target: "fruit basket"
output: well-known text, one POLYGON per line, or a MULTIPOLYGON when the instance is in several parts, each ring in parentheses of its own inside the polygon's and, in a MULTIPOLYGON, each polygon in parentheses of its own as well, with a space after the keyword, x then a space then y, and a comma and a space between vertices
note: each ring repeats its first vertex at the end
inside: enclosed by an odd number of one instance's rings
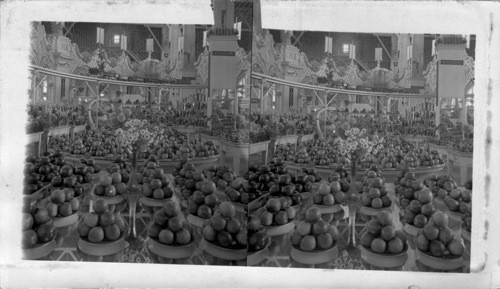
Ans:
POLYGON ((56 242, 54 237, 53 239, 47 242, 39 243, 37 243, 34 247, 30 248, 23 249, 23 258, 26 260, 37 260, 45 257, 51 253, 57 248, 56 242))
POLYGON ((200 247, 205 251, 215 257, 226 260, 243 260, 247 258, 247 249, 230 249, 221 247, 216 245, 209 242, 203 238, 200 242, 200 247))
POLYGON ((464 260, 462 256, 447 256, 442 258, 433 256, 418 249, 416 251, 416 257, 418 261, 427 266, 434 269, 448 271, 455 270, 463 266, 464 266, 464 260))
POLYGON ((293 245, 290 254, 291 258, 296 261, 302 264, 306 264, 311 265, 325 263, 330 261, 336 258, 338 254, 337 242, 334 242, 330 248, 325 250, 317 250, 309 252, 303 251, 299 248, 293 245))
POLYGON ((361 246, 361 257, 369 264, 377 267, 384 268, 393 268, 400 267, 404 265, 408 259, 408 255, 407 253, 408 249, 408 245, 405 245, 402 252, 397 254, 390 254, 388 253, 384 254, 380 254, 375 252, 368 248, 361 246))
POLYGON ((86 238, 80 237, 78 244, 78 248, 83 252, 89 255, 96 256, 106 256, 111 255, 117 253, 125 248, 127 244, 125 240, 125 234, 123 231, 118 240, 112 241, 106 241, 99 243, 95 243, 91 242, 86 238))
POLYGON ((192 242, 186 245, 179 245, 175 246, 164 244, 153 238, 149 237, 147 241, 148 248, 155 254, 160 257, 167 258, 176 259, 187 258, 193 255, 196 248, 196 243, 192 242))

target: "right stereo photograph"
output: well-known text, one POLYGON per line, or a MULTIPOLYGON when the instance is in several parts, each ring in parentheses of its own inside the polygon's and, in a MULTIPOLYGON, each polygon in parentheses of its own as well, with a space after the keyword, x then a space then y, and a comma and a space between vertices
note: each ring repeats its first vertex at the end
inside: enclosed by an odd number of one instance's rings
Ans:
POLYGON ((258 202, 248 207, 248 266, 408 271, 470 273, 470 254, 474 110, 474 91, 475 35, 368 33, 275 30, 253 28, 250 116, 250 150, 264 141, 269 141, 269 154, 264 158, 250 156, 248 175, 249 188, 258 196, 258 202))

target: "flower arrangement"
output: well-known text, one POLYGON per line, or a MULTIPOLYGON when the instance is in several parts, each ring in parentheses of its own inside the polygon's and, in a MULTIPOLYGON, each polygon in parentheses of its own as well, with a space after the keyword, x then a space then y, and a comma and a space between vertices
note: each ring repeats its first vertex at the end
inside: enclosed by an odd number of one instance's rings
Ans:
POLYGON ((342 156, 348 157, 351 161, 353 168, 355 165, 357 160, 361 159, 369 153, 377 154, 379 150, 383 148, 384 137, 380 137, 376 134, 372 136, 368 134, 366 129, 350 128, 346 122, 343 126, 344 132, 344 137, 337 137, 335 140, 335 144, 338 146, 341 157, 342 156))
MULTIPOLYGON (((164 130, 155 125, 151 125, 147 120, 131 119, 124 122, 122 127, 117 128, 115 132, 118 144, 123 147, 132 158, 132 166, 134 167, 137 165, 138 153, 147 151, 149 145, 153 144, 158 141, 158 136, 163 134, 164 130)), ((120 121, 124 118, 120 116, 120 121)))

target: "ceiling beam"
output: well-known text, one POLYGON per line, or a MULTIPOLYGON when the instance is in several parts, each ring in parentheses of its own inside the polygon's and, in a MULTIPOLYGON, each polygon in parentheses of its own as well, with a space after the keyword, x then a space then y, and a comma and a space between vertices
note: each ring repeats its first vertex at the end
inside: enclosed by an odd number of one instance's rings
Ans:
POLYGON ((294 46, 297 44, 303 35, 304 35, 305 31, 301 31, 300 35, 297 37, 294 36, 294 42, 291 44, 294 46))
POLYGON ((73 27, 76 23, 77 22, 73 22, 69 28, 64 27, 66 31, 64 34, 65 37, 70 33, 73 27))

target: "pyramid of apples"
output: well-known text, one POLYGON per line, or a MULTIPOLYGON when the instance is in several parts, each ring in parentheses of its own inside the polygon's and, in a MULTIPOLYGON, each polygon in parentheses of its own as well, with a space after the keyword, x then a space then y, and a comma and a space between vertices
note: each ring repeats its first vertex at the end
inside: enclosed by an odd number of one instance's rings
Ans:
POLYGON ((370 207, 376 209, 388 208, 392 205, 392 201, 388 195, 388 191, 383 178, 381 178, 380 173, 374 170, 368 170, 363 178, 363 193, 361 197, 361 201, 363 206, 370 207))
POLYGON ((335 245, 339 238, 340 234, 336 226, 330 224, 322 219, 321 218, 321 212, 319 208, 315 207, 310 207, 305 214, 305 219, 298 222, 295 227, 295 231, 291 234, 290 239, 293 246, 301 251, 310 252, 330 249, 335 245))
POLYGON ((234 205, 229 202, 223 202, 205 224, 202 231, 202 235, 205 240, 219 247, 238 250, 247 248, 247 229, 244 222, 242 222, 235 217, 236 213, 234 205))
POLYGON ((36 202, 25 197, 23 206, 22 223, 22 249, 29 249, 34 247, 38 244, 47 242, 53 240, 56 234, 56 230, 54 226, 51 218, 46 208, 41 207, 37 207, 36 202))
POLYGON ((404 202, 405 206, 402 205, 402 210, 400 211, 400 215, 402 222, 407 224, 412 225, 418 228, 423 228, 427 224, 429 219, 436 211, 436 210, 433 204, 433 197, 432 193, 429 188, 424 187, 423 189, 415 191, 411 197, 412 198, 406 198, 411 196, 409 194, 405 194, 404 202))
MULTIPOLYGON (((458 186, 451 176, 447 175, 443 175, 437 176, 438 175, 433 175, 425 180, 424 184, 431 189, 435 197, 439 198, 440 200, 445 201, 446 197, 450 196, 454 200, 460 199, 460 192, 456 190, 458 186)), ((452 206, 456 204, 459 202, 453 202, 452 206)))
POLYGON ((71 188, 65 188, 63 189, 56 189, 52 191, 50 197, 45 205, 45 209, 46 208, 51 218, 59 217, 67 217, 76 213, 77 213, 80 206, 80 202, 75 196, 75 190, 71 188))
POLYGON ((406 236, 402 231, 396 231, 392 221, 391 213, 387 211, 380 211, 375 218, 369 221, 366 225, 365 230, 361 237, 361 245, 366 248, 378 254, 398 254, 403 252, 408 246, 406 236))
POLYGON ((107 173, 108 172, 103 172, 99 178, 99 183, 95 186, 94 190, 94 194, 97 196, 110 198, 119 195, 124 195, 127 191, 127 184, 123 180, 122 174, 119 172, 115 172, 111 174, 107 173))
POLYGON ((395 190, 396 194, 399 198, 401 207, 406 208, 414 198, 416 192, 423 189, 425 187, 421 182, 417 180, 415 174, 410 172, 404 173, 402 178, 396 180, 395 182, 396 186, 395 190))
POLYGON ((183 217, 173 201, 168 201, 163 208, 155 212, 151 221, 148 226, 147 232, 149 237, 162 244, 173 246, 182 246, 190 244, 194 240, 192 227, 189 223, 185 221, 183 217))
POLYGON ((277 198, 272 196, 267 202, 264 208, 260 213, 260 220, 262 225, 267 226, 281 226, 293 221, 295 219, 296 213, 295 209, 292 206, 292 202, 291 198, 287 197, 283 197, 277 198))
POLYGON ((78 231, 80 238, 85 239, 92 243, 99 244, 99 243, 115 241, 124 235, 126 224, 124 219, 119 215, 114 214, 113 212, 109 210, 107 202, 105 199, 99 198, 93 204, 93 211, 85 215, 78 225, 78 231))
POLYGON ((455 257, 459 257, 463 255, 464 251, 464 246, 460 239, 455 237, 452 231, 449 227, 449 220, 447 215, 441 211, 437 211, 430 217, 429 221, 418 234, 416 240, 416 245, 419 250, 437 258, 455 257))
MULTIPOLYGON (((148 198, 152 198, 158 200, 170 199, 173 196, 174 192, 167 177, 162 168, 155 168, 152 173, 152 174, 144 178, 143 181, 142 188, 141 186, 143 196, 148 198)), ((147 172, 149 175, 150 171, 147 172)))
POLYGON ((248 222, 248 252, 255 252, 259 251, 263 249, 270 244, 270 240, 269 236, 267 236, 266 232, 266 228, 262 224, 260 218, 256 216, 251 216, 248 222))

